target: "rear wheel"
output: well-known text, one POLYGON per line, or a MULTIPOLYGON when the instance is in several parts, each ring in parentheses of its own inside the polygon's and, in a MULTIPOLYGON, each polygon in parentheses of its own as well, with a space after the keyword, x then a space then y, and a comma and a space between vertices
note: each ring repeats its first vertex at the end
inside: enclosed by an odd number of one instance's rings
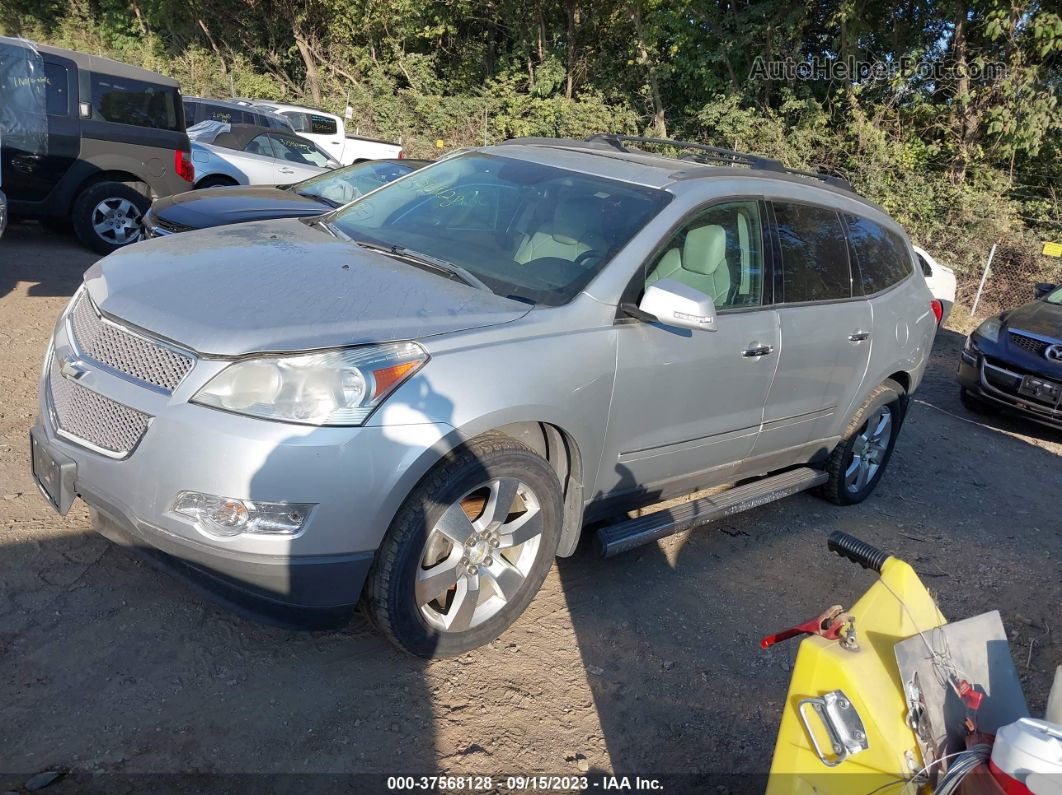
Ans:
POLYGON ((98 253, 107 254, 141 239, 143 234, 142 219, 150 204, 148 197, 126 184, 118 182, 101 182, 87 188, 78 197, 73 206, 72 221, 75 232, 82 243, 98 253))
POLYGON ((205 178, 194 187, 197 189, 202 189, 223 186, 234 186, 239 184, 237 181, 228 177, 220 176, 213 176, 205 178))
POLYGON ((905 392, 899 384, 891 380, 887 380, 874 389, 854 416, 846 430, 841 442, 831 455, 827 463, 828 481, 820 489, 820 494, 835 504, 849 505, 861 502, 871 494, 880 480, 891 457, 903 418, 905 407, 905 392))
POLYGON ((462 653, 493 640, 514 622, 538 591, 552 563, 559 539, 562 510, 559 481, 549 464, 526 446, 507 436, 491 434, 475 440, 437 465, 408 497, 383 541, 365 589, 366 603, 371 619, 393 642, 410 653, 425 657, 446 657, 462 653))

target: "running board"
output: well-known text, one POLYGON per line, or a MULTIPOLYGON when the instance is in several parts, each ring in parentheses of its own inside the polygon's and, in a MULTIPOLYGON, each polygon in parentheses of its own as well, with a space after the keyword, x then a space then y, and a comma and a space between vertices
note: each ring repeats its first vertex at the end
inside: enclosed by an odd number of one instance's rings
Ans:
POLYGON ((825 483, 828 478, 827 473, 808 467, 800 467, 683 504, 604 527, 597 531, 597 543, 603 557, 610 557, 636 547, 730 515, 769 503, 825 483))

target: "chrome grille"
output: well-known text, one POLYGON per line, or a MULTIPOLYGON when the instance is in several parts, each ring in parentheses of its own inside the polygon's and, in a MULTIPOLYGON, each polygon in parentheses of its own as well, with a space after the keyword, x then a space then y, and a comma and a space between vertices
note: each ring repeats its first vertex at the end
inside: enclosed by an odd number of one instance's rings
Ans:
POLYGON ((76 441, 82 441, 116 456, 125 456, 134 449, 147 429, 150 416, 109 399, 62 376, 58 362, 53 355, 49 370, 49 390, 54 419, 58 429, 76 441))
POLYGON ((87 294, 83 292, 70 313, 70 324, 76 345, 83 354, 103 364, 143 382, 172 392, 194 366, 194 359, 169 347, 132 333, 104 320, 100 317, 87 294))
POLYGON ((1048 343, 1035 338, 1014 332, 1010 332, 1010 339, 1011 343, 1036 355, 1043 355, 1048 343))

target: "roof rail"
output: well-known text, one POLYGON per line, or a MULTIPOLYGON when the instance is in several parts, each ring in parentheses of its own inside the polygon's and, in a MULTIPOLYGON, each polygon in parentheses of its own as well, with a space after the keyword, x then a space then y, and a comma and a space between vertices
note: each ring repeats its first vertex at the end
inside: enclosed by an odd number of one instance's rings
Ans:
POLYGON ((753 169, 765 170, 817 179, 831 186, 853 193, 854 189, 848 181, 842 177, 821 173, 787 168, 781 161, 763 156, 699 143, 660 138, 614 134, 597 134, 586 139, 586 143, 599 145, 603 143, 618 151, 628 153, 632 151, 622 144, 633 143, 667 146, 685 149, 691 149, 703 154, 690 154, 682 156, 678 159, 708 164, 745 165, 753 169))

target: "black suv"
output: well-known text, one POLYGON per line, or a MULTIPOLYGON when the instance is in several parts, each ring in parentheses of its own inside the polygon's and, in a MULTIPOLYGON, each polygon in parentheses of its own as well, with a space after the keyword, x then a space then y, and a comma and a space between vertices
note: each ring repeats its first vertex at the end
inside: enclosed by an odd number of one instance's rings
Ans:
POLYGON ((0 170, 11 216, 36 218, 49 225, 71 224, 82 242, 99 253, 107 253, 141 238, 141 218, 153 199, 188 190, 194 177, 178 82, 158 74, 108 59, 0 36, 0 170))

